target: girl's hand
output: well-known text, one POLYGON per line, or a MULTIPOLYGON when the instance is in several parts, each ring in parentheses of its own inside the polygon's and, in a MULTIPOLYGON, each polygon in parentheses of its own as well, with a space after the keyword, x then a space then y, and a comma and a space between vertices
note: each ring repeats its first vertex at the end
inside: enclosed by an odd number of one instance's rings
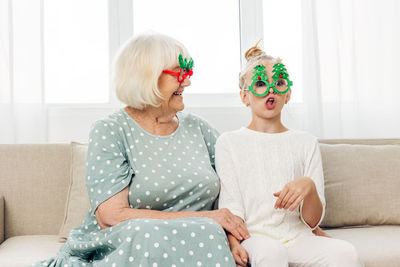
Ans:
POLYGON ((247 252, 241 244, 237 244, 232 247, 231 246, 231 251, 237 265, 241 266, 246 267, 248 262, 248 256, 247 252))
POLYGON ((325 232, 318 226, 317 228, 312 231, 316 236, 321 236, 330 238, 332 237, 325 232))
POLYGON ((301 201, 312 192, 316 192, 315 184, 310 178, 306 177, 302 177, 292 181, 285 185, 283 189, 279 192, 272 194, 276 197, 278 197, 274 207, 275 209, 279 208, 288 209, 290 206, 290 212, 297 208, 301 201))
POLYGON ((243 222, 243 220, 239 217, 233 214, 226 208, 221 208, 223 209, 214 210, 210 211, 208 217, 216 221, 227 231, 232 234, 235 238, 239 240, 243 240, 249 238, 250 236, 248 231, 243 222))

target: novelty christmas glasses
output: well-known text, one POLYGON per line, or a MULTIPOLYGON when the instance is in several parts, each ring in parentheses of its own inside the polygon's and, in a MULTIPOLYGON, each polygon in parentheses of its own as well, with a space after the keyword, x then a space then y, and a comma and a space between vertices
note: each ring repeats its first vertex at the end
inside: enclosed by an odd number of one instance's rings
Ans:
POLYGON ((178 59, 180 68, 179 72, 175 72, 167 70, 163 70, 162 72, 168 74, 173 75, 177 77, 177 81, 180 83, 184 81, 187 77, 188 79, 192 76, 193 72, 192 70, 193 64, 194 63, 191 57, 190 60, 187 60, 187 58, 183 59, 183 57, 180 53, 178 59))
POLYGON ((252 83, 248 88, 255 96, 262 97, 268 94, 271 87, 277 94, 284 94, 288 92, 293 83, 289 80, 289 76, 286 69, 284 64, 278 59, 277 63, 274 64, 273 69, 273 77, 272 75, 273 82, 269 84, 266 70, 264 65, 259 65, 255 66, 252 79, 252 83))

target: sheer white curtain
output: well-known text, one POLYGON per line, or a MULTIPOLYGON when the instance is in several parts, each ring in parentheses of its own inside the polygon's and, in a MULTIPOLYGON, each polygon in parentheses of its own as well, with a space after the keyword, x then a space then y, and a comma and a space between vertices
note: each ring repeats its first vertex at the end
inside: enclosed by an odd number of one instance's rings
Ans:
POLYGON ((41 7, 40 0, 27 0, 23 1, 0 1, 0 143, 44 143, 47 139, 47 116, 46 107, 43 102, 42 55, 41 39, 42 35, 40 30, 42 21, 40 16, 41 12, 41 7), (23 19, 27 17, 31 18, 31 20, 23 19), (11 8, 14 4, 16 8, 11 8))
MULTIPOLYGON (((108 43, 115 43, 114 48, 119 46, 117 38, 109 38, 109 0, 87 0, 83 1, 75 0, 66 1, 22 0, 0 0, 0 143, 44 143, 57 141, 69 142, 71 137, 80 132, 75 125, 60 123, 61 119, 72 122, 75 118, 74 108, 83 107, 81 121, 75 124, 91 125, 93 118, 85 119, 87 114, 96 106, 107 110, 115 101, 111 103, 109 96, 110 92, 108 76, 110 51, 108 43), (62 108, 66 108, 64 114, 57 113, 62 108), (90 20, 86 19, 90 13, 90 20), (63 131, 66 135, 59 135, 63 131)), ((117 6, 116 1, 110 1, 110 6, 117 6)), ((118 36, 123 35, 117 30, 112 31, 118 36)), ((87 132, 79 139, 86 140, 87 132)), ((118 12, 118 19, 122 15, 118 12)))
MULTIPOLYGON (((400 106, 398 102, 400 98, 400 86, 396 76, 400 71, 400 15, 400 2, 395 0, 302 0, 303 78, 303 104, 296 102, 291 114, 292 120, 299 123, 301 127, 319 137, 332 138, 365 138, 400 137, 400 106)), ((75 123, 70 114, 68 125, 51 115, 52 107, 47 104, 44 88, 50 86, 44 75, 44 69, 53 69, 45 56, 53 58, 45 48, 43 6, 46 1, 40 0, 2 0, 0 4, 0 143, 43 143, 53 140, 62 140, 66 142, 77 132, 75 123), (59 137, 60 132, 66 132, 63 138, 59 137)), ((119 19, 125 10, 128 18, 132 16, 130 8, 115 9, 115 5, 110 5, 116 10, 110 33, 116 35, 110 37, 110 42, 115 42, 112 49, 116 49, 132 32, 124 33, 131 19, 119 19)), ((98 27, 99 37, 92 40, 88 37, 87 51, 93 51, 93 44, 106 43, 99 41, 107 38, 100 33, 108 31, 105 11, 100 11, 98 23, 88 24, 91 28, 98 27)), ((241 108, 224 105, 218 102, 213 104, 224 108, 201 107, 208 112, 228 113, 239 112, 241 108)), ((235 121, 221 119, 216 127, 222 129, 233 129, 243 125, 235 121)), ((262 13, 259 17, 253 16, 242 16, 242 24, 254 20, 254 25, 262 24, 262 13)), ((98 102, 105 101, 107 94, 107 81, 101 81, 97 78, 98 83, 106 88, 98 102)), ((89 118, 78 116, 80 125, 88 125, 97 116, 89 118)), ((79 83, 82 79, 67 74, 59 83, 65 85, 66 78, 79 83)), ((108 47, 99 47, 98 55, 107 55, 108 47)), ((80 39, 79 47, 83 47, 83 36, 75 37, 71 33, 71 40, 80 39)), ((246 32, 242 32, 242 45, 248 43, 246 28, 246 32)), ((73 84, 61 92, 75 90, 79 87, 73 84)), ((107 10, 107 3, 118 3, 114 1, 104 1, 101 10, 107 10)), ((102 72, 107 72, 107 64, 96 62, 95 66, 106 66, 102 72)), ((99 2, 87 0, 81 3, 90 3, 99 7, 99 2)), ((71 69, 78 73, 85 73, 75 65, 71 69)), ((121 0, 117 2, 132 5, 130 0, 121 0)), ((217 45, 224 44, 224 40, 215 40, 217 45)), ((54 100, 55 104, 67 98, 62 95, 61 100, 54 100)), ((82 131, 82 141, 88 133, 82 131)), ((107 110, 107 102, 100 110, 107 110)), ((93 93, 89 93, 88 99, 92 99, 93 93)), ((249 6, 253 6, 253 2, 247 2, 249 6)), ((76 94, 78 100, 83 98, 76 94)), ((93 86, 96 90, 100 86, 93 86)), ((96 75, 102 77, 107 75, 96 75)))
POLYGON ((304 89, 304 101, 307 112, 307 129, 318 136, 328 138, 363 138, 400 137, 400 86, 398 73, 400 73, 400 15, 400 1, 394 0, 303 0, 302 7, 303 17, 304 89))

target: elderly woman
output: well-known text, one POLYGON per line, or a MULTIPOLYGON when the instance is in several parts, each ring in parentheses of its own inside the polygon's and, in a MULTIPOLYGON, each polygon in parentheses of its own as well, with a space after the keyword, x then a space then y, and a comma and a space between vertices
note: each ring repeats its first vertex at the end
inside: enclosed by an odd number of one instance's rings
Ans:
POLYGON ((105 118, 94 123, 90 132, 86 168, 86 181, 91 207, 82 225, 72 230, 67 241, 61 248, 57 256, 36 264, 40 266, 217 266, 235 266, 227 241, 224 229, 240 240, 250 237, 241 220, 226 209, 213 210, 213 205, 219 193, 220 186, 218 178, 214 170, 214 149, 217 133, 206 121, 194 115, 180 112, 184 107, 182 94, 186 87, 190 85, 191 68, 193 64, 185 47, 174 39, 163 35, 152 34, 139 36, 128 41, 121 49, 116 58, 114 66, 114 85, 118 98, 128 106, 119 110, 105 118))

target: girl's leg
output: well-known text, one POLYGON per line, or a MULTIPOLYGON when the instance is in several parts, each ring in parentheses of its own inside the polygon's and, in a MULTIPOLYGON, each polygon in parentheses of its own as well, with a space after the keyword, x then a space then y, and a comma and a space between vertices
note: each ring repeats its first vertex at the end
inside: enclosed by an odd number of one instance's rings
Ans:
POLYGON ((252 235, 249 239, 245 240, 241 243, 246 250, 249 256, 249 261, 252 267, 288 267, 288 255, 287 248, 278 241, 268 237, 252 235))
POLYGON ((311 236, 302 236, 293 241, 293 243, 289 245, 288 249, 289 265, 291 267, 309 266, 328 267, 358 267, 362 266, 359 260, 357 252, 353 245, 346 241, 337 239, 310 235, 311 236))

